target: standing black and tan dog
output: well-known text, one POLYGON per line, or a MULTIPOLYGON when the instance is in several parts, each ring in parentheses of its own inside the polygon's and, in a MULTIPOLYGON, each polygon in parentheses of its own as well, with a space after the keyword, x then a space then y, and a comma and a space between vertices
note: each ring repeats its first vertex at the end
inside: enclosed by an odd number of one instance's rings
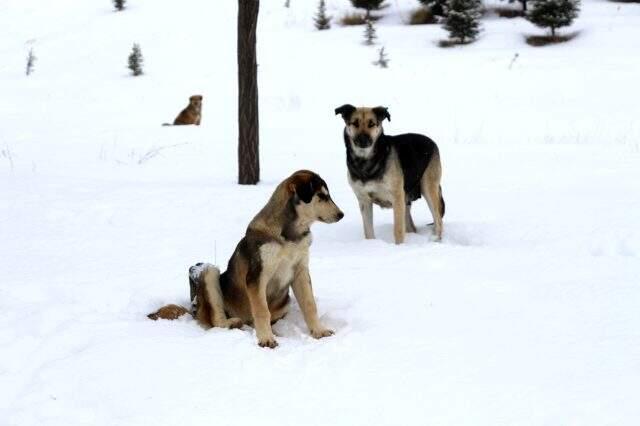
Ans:
POLYGON ((384 135, 382 123, 385 118, 390 120, 388 109, 384 107, 360 108, 347 104, 335 109, 335 113, 341 115, 345 122, 344 141, 346 147, 349 182, 358 200, 363 220, 365 238, 374 239, 372 203, 385 208, 394 208, 394 237, 397 244, 403 243, 406 232, 417 232, 410 213, 411 203, 423 195, 433 216, 436 239, 440 240, 442 236, 445 207, 440 184, 441 174, 440 154, 437 145, 429 138, 423 135, 410 133, 393 136, 384 135))
MULTIPOLYGON (((279 184, 268 202, 249 224, 245 235, 238 244, 223 275, 214 265, 205 265, 200 275, 202 284, 191 290, 197 301, 194 316, 203 327, 238 327, 245 323, 254 324, 259 346, 274 348, 277 344, 270 325, 287 314, 290 298, 288 289, 292 288, 311 334, 315 339, 332 335, 333 331, 326 328, 319 321, 309 273, 309 248, 312 241, 310 226, 316 221, 331 223, 339 221, 344 215, 331 198, 325 181, 318 175, 310 171, 302 170, 295 173, 279 184)), ((163 318, 174 319, 176 307, 171 305, 149 315, 151 319, 163 318), (169 314, 163 315, 163 309, 169 314)))

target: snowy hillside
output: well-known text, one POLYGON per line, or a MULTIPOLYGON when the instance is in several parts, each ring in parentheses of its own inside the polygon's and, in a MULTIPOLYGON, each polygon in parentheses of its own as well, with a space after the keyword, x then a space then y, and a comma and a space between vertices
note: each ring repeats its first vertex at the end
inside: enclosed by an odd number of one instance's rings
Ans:
POLYGON ((377 27, 379 46, 362 46, 362 27, 342 27, 334 21, 351 10, 348 0, 326 0, 334 27, 321 33, 313 28, 314 0, 261 1, 258 38, 262 183, 254 187, 236 186, 236 2, 231 0, 129 0, 126 11, 115 13, 109 0, 5 0, 0 3, 0 377, 0 425, 320 425, 636 425, 640 416, 640 221, 640 87, 640 4, 584 0, 579 18, 566 32, 579 32, 572 42, 539 48, 526 45, 525 36, 544 32, 522 19, 483 18, 480 39, 472 45, 443 49, 436 44, 447 35, 439 25, 405 26, 416 0, 388 0, 377 27), (310 267, 321 318, 337 335, 317 341, 310 337, 298 307, 274 326, 280 346, 274 351, 257 347, 253 329, 203 331, 192 319, 152 322, 144 315, 167 303, 188 304, 187 267, 200 260, 225 264, 248 224, 280 180, 301 167, 319 172, 346 216, 339 224, 315 225, 310 267), (402 247, 393 244, 391 211, 374 210, 377 240, 364 241, 356 199, 347 183, 341 120, 332 111, 340 104, 387 105, 393 120, 385 125, 386 133, 421 132, 438 142, 443 160, 443 190, 447 205, 443 242, 431 241, 427 206, 420 201, 412 209, 420 234, 410 234, 402 247), (204 96, 202 127, 164 127, 197 92, 204 96), (145 76, 129 77, 126 60, 133 42, 140 43, 145 60, 145 76), (372 66, 377 48, 384 45, 392 62, 387 70, 372 66), (32 76, 23 75, 29 49, 38 57, 32 76))

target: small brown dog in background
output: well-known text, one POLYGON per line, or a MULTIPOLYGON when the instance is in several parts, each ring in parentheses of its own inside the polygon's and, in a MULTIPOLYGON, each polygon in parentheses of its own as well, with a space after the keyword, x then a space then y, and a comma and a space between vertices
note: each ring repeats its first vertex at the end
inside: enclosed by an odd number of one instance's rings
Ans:
MULTIPOLYGON (((184 108, 176 118, 173 123, 173 125, 200 125, 201 121, 202 95, 194 95, 189 98, 189 103, 186 108, 184 108)), ((167 126, 172 125, 168 123, 164 123, 163 126, 167 126)))

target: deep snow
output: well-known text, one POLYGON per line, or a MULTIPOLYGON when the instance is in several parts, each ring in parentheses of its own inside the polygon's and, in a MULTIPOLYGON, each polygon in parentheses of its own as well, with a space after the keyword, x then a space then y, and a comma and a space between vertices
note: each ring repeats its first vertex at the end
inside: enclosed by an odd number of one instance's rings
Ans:
MULTIPOLYGON (((480 41, 466 47, 439 49, 435 43, 446 35, 439 26, 402 26, 417 1, 391 0, 378 27, 379 40, 391 57, 389 70, 375 68, 376 49, 362 46, 362 27, 314 31, 311 20, 315 1, 262 1, 259 32, 262 182, 257 187, 236 186, 235 2, 132 0, 126 12, 112 13, 109 1, 5 0, 0 6, 0 368, 0 425, 282 424, 581 425, 635 425, 640 417, 640 286, 640 136, 638 92, 640 69, 640 5, 588 0, 578 21, 568 31, 581 31, 577 39, 563 45, 535 49, 524 44, 524 36, 542 32, 525 21, 485 17, 480 41), (310 268, 321 317, 337 334, 317 342, 309 336, 297 306, 275 326, 280 346, 274 351, 257 348, 253 329, 203 331, 191 320, 150 322, 144 315, 166 303, 188 304, 188 267, 199 260, 224 265, 248 223, 283 177, 302 167, 320 172, 346 216, 338 225, 315 225, 310 268), (393 120, 385 125, 387 133, 424 132, 440 144, 444 169, 443 188, 447 206, 443 243, 432 243, 426 224, 431 221, 425 203, 414 203, 413 214, 420 231, 401 246, 393 245, 391 212, 374 210, 377 241, 364 241, 357 204, 346 181, 340 119, 333 116, 333 108, 344 103, 388 105, 393 120), (159 125, 173 118, 194 92, 205 95, 202 127, 164 128, 159 125), (140 42, 146 61, 144 77, 129 78, 125 65, 132 42, 140 42), (24 77, 25 56, 32 46, 38 59, 31 77, 24 77)), ((349 9, 347 0, 328 0, 328 12, 337 17, 349 9)))

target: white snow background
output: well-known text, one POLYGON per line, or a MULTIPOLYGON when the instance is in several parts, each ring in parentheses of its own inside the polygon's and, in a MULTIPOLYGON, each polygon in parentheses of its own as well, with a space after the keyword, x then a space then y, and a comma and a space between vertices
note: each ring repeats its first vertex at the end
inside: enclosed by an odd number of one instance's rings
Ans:
POLYGON ((126 11, 115 13, 109 0, 2 0, 0 10, 0 425, 553 425, 638 425, 640 414, 640 4, 585 0, 578 20, 564 32, 580 32, 570 43, 539 48, 527 46, 524 36, 545 33, 522 19, 482 18, 484 30, 477 43, 443 50, 436 43, 447 36, 441 26, 404 26, 416 0, 389 0, 376 30, 391 59, 389 69, 375 68, 376 48, 362 46, 362 27, 340 27, 335 20, 351 9, 347 0, 327 0, 328 13, 335 16, 332 30, 319 32, 311 24, 316 1, 262 0, 258 36, 262 182, 256 187, 237 186, 236 2, 232 0, 129 0, 126 11), (273 351, 257 347, 253 329, 204 331, 191 319, 152 322, 144 315, 167 303, 188 304, 187 267, 200 260, 224 265, 248 224, 280 180, 301 167, 320 172, 346 216, 339 224, 315 224, 310 267, 321 318, 337 335, 317 341, 310 337, 297 307, 274 327, 281 345, 273 351), (440 146, 444 170, 443 189, 447 207, 443 242, 431 242, 428 210, 424 202, 414 203, 413 214, 420 231, 401 246, 393 245, 391 212, 375 210, 376 241, 364 241, 356 200, 347 184, 341 120, 332 110, 343 103, 388 106, 392 117, 386 133, 420 132, 431 136, 440 146), (201 127, 166 127, 194 92, 205 95, 201 127), (125 62, 134 42, 140 43, 145 60, 145 76, 129 77, 125 62), (32 47, 37 58, 33 75, 24 76, 27 52, 32 47))

